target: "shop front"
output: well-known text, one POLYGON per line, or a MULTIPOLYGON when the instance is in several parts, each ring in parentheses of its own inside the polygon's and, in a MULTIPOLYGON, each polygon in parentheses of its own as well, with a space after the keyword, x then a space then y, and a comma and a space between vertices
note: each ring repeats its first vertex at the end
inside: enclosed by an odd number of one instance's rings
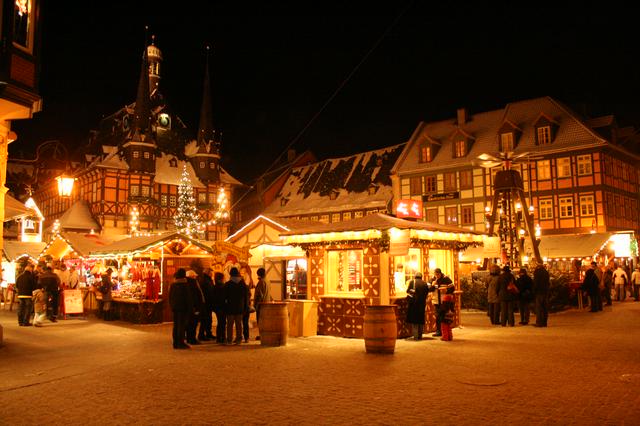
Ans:
MULTIPOLYGON (((281 232, 283 244, 300 247, 308 253, 307 298, 318 302, 318 334, 344 337, 363 338, 365 305, 395 305, 398 337, 410 336, 410 327, 405 323, 406 311, 406 290, 409 282, 419 270, 428 282, 435 268, 439 268, 454 281, 456 290, 456 310, 455 323, 459 325, 460 287, 458 272, 458 252, 468 247, 482 245, 483 238, 481 234, 454 227, 402 219, 379 213, 348 221, 328 224, 319 223, 294 231, 281 232)), ((433 303, 427 303, 426 330, 435 329, 435 316, 433 303)))

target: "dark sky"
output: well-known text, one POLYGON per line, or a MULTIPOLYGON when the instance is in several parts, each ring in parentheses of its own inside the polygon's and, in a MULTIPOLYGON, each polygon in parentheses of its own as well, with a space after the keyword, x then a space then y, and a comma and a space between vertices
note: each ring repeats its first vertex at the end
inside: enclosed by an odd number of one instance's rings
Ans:
POLYGON ((161 2, 157 1, 65 2, 44 1, 43 18, 43 55, 41 81, 44 109, 31 120, 13 123, 20 139, 10 147, 13 155, 22 150, 28 157, 35 144, 57 138, 72 148, 86 144, 89 130, 96 128, 100 118, 135 100, 146 24, 164 55, 161 90, 180 117, 195 132, 199 119, 206 44, 212 44, 211 69, 215 127, 223 132, 223 167, 245 182, 262 173, 310 122, 293 147, 299 151, 311 149, 321 160, 405 142, 420 122, 453 118, 457 107, 467 107, 472 113, 503 107, 507 102, 548 95, 570 105, 588 104, 592 114, 615 113, 622 124, 631 124, 639 114, 638 35, 635 15, 610 3, 584 3, 578 8, 543 2, 523 6, 510 1, 488 9, 456 2, 444 6, 422 1, 389 1, 373 7, 372 2, 161 2), (324 105, 338 89, 337 93, 313 121, 324 105))

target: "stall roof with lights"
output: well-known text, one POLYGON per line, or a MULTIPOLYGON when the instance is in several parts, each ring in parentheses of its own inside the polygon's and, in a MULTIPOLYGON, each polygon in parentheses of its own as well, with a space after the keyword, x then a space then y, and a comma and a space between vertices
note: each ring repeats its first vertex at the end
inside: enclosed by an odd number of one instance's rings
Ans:
POLYGON ((30 258, 34 260, 38 259, 46 244, 42 242, 25 242, 5 240, 3 243, 3 255, 4 259, 10 262, 13 262, 22 257, 28 256, 30 258))
POLYGON ((55 258, 59 259, 70 253, 75 252, 78 256, 85 257, 94 249, 107 246, 113 242, 113 240, 94 234, 90 234, 71 232, 60 232, 54 236, 48 244, 41 250, 40 257, 49 255, 55 258))
POLYGON ((38 212, 28 207, 23 203, 7 194, 5 194, 4 208, 5 213, 4 220, 5 222, 30 216, 37 216, 38 212))
POLYGON ((363 217, 336 223, 315 223, 311 226, 295 230, 285 231, 280 234, 287 243, 296 243, 315 240, 321 241, 327 239, 356 240, 379 238, 382 231, 388 231, 394 229, 411 231, 411 237, 423 240, 455 240, 463 242, 482 243, 484 234, 476 231, 467 230, 454 226, 443 225, 427 222, 406 220, 380 213, 375 213, 363 217))
POLYGON ((565 235, 554 235, 542 236, 539 249, 541 256, 551 259, 562 259, 590 257, 598 253, 610 239, 613 234, 609 233, 595 233, 593 234, 565 235))
MULTIPOLYGON (((135 255, 143 253, 153 249, 175 241, 182 241, 186 243, 186 247, 192 246, 210 254, 215 253, 214 249, 188 236, 175 232, 146 236, 136 236, 116 241, 109 245, 91 250, 89 254, 92 257, 109 257, 118 256, 135 255)), ((172 254, 169 250, 166 254, 172 254)))

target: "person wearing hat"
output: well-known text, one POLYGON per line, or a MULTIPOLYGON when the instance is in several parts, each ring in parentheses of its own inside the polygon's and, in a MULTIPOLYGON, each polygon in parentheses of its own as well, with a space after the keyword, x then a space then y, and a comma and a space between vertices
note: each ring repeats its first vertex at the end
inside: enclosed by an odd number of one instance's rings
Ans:
POLYGON ((421 272, 417 272, 414 277, 414 279, 410 281, 407 290, 407 294, 408 304, 406 320, 411 326, 414 340, 422 340, 425 321, 425 312, 427 295, 429 291, 427 283, 421 278, 423 277, 421 272))
POLYGON ((227 328, 226 333, 226 343, 229 344, 233 343, 241 345, 243 337, 242 320, 243 314, 249 310, 249 289, 242 278, 239 271, 235 266, 230 269, 230 279, 225 285, 224 291, 225 301, 226 324, 227 328), (235 324, 236 334, 235 341, 233 338, 233 330, 235 324))
POLYGON ((198 326, 199 322, 202 330, 201 314, 204 308, 205 301, 203 292, 197 279, 197 273, 193 270, 190 269, 186 271, 186 281, 190 296, 192 300, 193 310, 189 314, 186 331, 187 343, 192 345, 196 345, 200 344, 200 341, 196 339, 198 326))
POLYGON ((102 309, 103 317, 104 321, 112 321, 113 319, 111 310, 112 294, 112 275, 113 271, 110 266, 101 276, 101 284, 99 290, 102 295, 102 309))
POLYGON ((518 277, 516 280, 516 285, 519 291, 518 305, 520 314, 520 320, 519 324, 526 325, 529 323, 530 313, 530 305, 533 300, 533 292, 532 294, 533 280, 529 275, 527 269, 523 267, 519 269, 518 277))

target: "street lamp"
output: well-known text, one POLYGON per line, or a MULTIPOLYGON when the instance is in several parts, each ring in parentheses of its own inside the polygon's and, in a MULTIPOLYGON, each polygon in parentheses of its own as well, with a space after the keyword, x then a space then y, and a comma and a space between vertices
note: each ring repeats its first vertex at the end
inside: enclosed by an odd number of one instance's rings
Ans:
POLYGON ((58 194, 62 197, 70 197, 73 189, 75 178, 67 176, 64 174, 56 178, 58 185, 58 194))

